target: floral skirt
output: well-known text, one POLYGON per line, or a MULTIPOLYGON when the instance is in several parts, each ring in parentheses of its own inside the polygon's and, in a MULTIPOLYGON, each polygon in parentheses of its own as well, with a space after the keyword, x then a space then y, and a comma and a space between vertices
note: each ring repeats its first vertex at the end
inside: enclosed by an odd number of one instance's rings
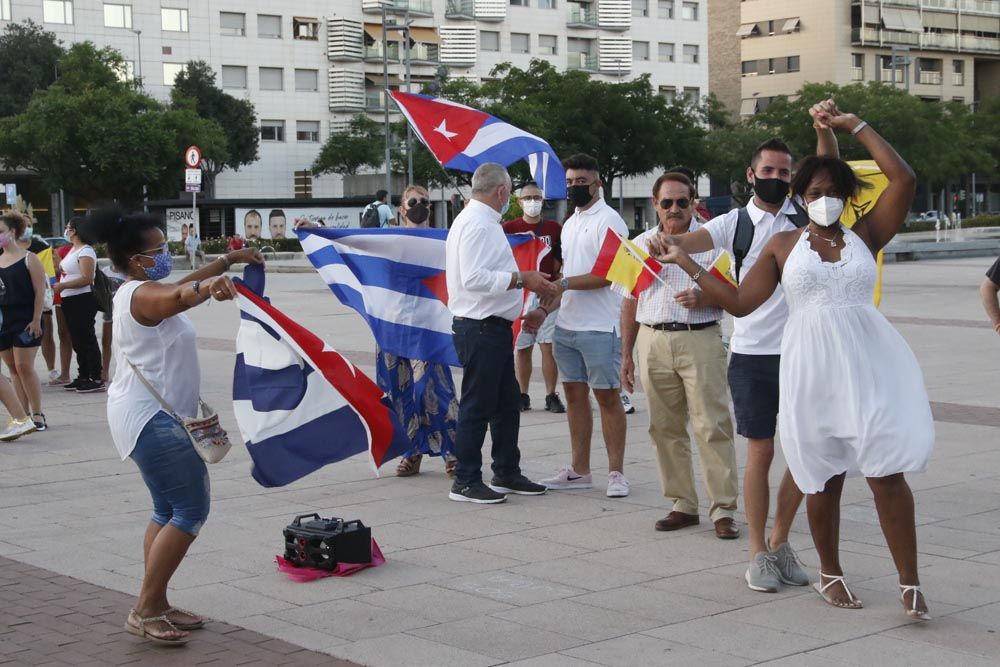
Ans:
POLYGON ((421 454, 436 456, 447 456, 453 451, 459 406, 449 365, 409 359, 378 350, 376 368, 377 383, 390 397, 400 422, 413 446, 406 456, 411 457, 421 454))

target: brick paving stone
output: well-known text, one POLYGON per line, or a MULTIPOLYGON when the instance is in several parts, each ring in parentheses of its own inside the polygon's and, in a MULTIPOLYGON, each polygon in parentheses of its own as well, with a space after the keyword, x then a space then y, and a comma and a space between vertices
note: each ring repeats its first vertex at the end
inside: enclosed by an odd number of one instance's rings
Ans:
POLYGON ((206 665, 219 666, 330 665, 334 667, 358 667, 354 664, 229 624, 212 621, 195 633, 185 647, 165 647, 146 642, 128 634, 123 628, 124 620, 133 598, 123 593, 103 588, 46 570, 0 557, 0 599, 5 603, 0 611, 0 665, 43 665, 83 667, 91 665, 206 665))

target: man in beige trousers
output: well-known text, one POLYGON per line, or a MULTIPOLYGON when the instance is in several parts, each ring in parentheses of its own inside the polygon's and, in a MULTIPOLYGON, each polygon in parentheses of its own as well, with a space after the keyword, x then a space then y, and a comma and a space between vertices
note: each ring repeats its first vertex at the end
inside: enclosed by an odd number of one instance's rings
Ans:
MULTIPOLYGON (((628 298, 622 304, 622 386, 632 392, 635 378, 633 350, 637 351, 640 375, 647 398, 650 417, 649 431, 657 456, 664 496, 673 499, 672 512, 655 523, 656 530, 671 531, 700 523, 699 506, 694 480, 690 440, 687 428, 689 418, 699 450, 705 486, 711 502, 709 517, 714 522, 716 537, 733 540, 740 534, 732 519, 737 507, 738 481, 733 429, 728 406, 726 356, 719 325, 723 311, 710 301, 687 274, 673 265, 664 265, 659 274, 665 284, 656 282, 639 294, 639 299, 628 298)), ((659 176, 653 187, 653 203, 661 224, 634 239, 636 244, 646 250, 650 239, 658 233, 679 234, 695 230, 701 224, 692 220, 694 209, 694 186, 684 174, 672 172, 659 176)), ((697 260, 703 266, 712 266, 716 253, 703 253, 697 260)))

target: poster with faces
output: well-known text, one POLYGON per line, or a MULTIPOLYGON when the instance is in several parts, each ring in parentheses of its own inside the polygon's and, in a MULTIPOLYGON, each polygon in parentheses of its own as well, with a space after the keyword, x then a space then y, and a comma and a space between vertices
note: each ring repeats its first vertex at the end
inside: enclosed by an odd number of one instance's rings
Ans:
POLYGON ((265 209, 235 209, 235 233, 248 240, 295 238, 294 228, 297 221, 301 220, 321 223, 328 228, 359 228, 363 207, 313 208, 297 208, 265 209))

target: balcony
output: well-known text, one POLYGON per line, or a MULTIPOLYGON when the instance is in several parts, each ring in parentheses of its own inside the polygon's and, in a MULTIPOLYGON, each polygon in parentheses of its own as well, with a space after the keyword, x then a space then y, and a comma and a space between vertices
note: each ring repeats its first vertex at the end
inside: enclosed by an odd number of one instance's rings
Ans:
POLYGON ((439 48, 438 44, 432 44, 416 43, 410 50, 409 58, 412 64, 429 64, 436 65, 440 63, 439 48))
POLYGON ((922 36, 922 47, 930 49, 937 49, 953 51, 957 49, 957 41, 958 33, 924 33, 922 36))
POLYGON ((959 0, 959 7, 963 12, 970 13, 980 13, 994 15, 1000 14, 1000 0, 959 0))
POLYGON ((919 46, 922 34, 872 28, 856 28, 852 29, 852 44, 888 46, 896 45, 919 46))
POLYGON ((598 19, 597 12, 591 8, 575 7, 569 10, 567 17, 567 27, 571 28, 586 29, 593 29, 598 27, 598 19))
POLYGON ((942 81, 942 72, 930 70, 922 70, 918 72, 918 83, 928 85, 941 85, 942 81))
POLYGON ((433 16, 433 5, 432 0, 362 0, 362 8, 365 13, 377 13, 381 12, 383 5, 387 13, 396 15, 408 13, 414 16, 433 16))
POLYGON ((569 53, 567 56, 567 70, 597 71, 597 58, 593 55, 585 53, 569 53))
POLYGON ((851 67, 851 81, 863 81, 863 67, 851 67))
POLYGON ((957 86, 964 86, 964 73, 953 73, 952 80, 952 85, 957 86))
POLYGON ((899 69, 894 70, 886 68, 882 68, 880 71, 880 81, 884 83, 895 83, 900 84, 905 82, 905 73, 903 70, 899 69), (895 72, 895 79, 893 82, 893 75, 895 72))
MULTIPOLYGON (((381 43, 372 45, 366 45, 363 50, 363 60, 373 62, 381 62, 384 58, 384 54, 381 43)), ((398 41, 389 42, 388 49, 388 60, 391 62, 400 62, 400 49, 398 41)))
MULTIPOLYGON (((364 107, 366 112, 380 112, 385 110, 386 95, 383 90, 366 90, 365 92, 364 107)), ((394 111, 396 106, 390 106, 390 111, 394 111)))
POLYGON ((445 18, 453 20, 476 20, 490 22, 503 22, 506 17, 506 6, 493 4, 478 9, 476 0, 447 0, 445 10, 445 18))

